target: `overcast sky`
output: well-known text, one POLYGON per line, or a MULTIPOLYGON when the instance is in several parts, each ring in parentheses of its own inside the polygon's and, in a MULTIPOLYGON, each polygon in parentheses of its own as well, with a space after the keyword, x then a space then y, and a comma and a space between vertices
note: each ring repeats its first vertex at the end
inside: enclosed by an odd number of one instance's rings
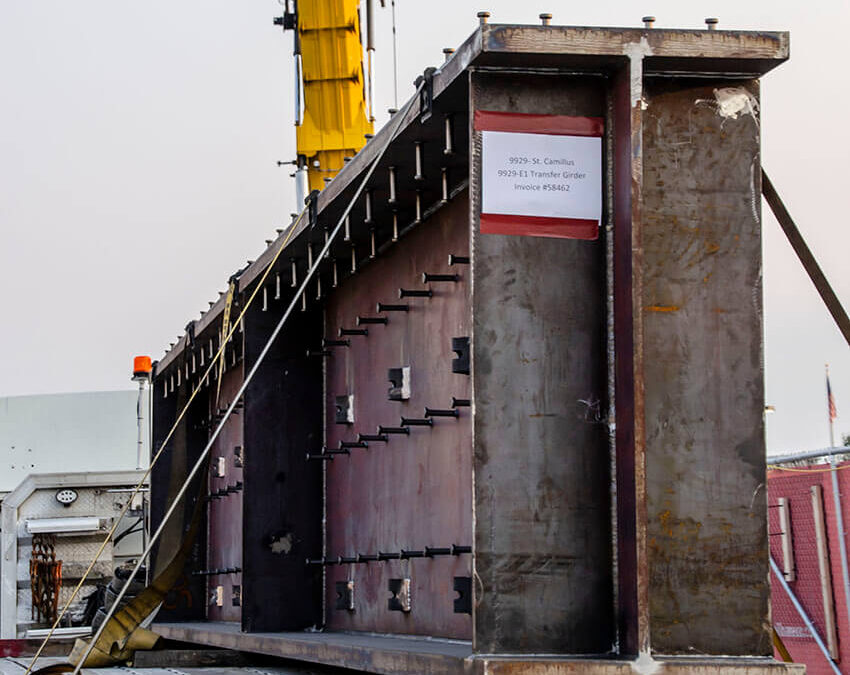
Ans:
MULTIPOLYGON (((130 388, 131 357, 145 353, 156 359, 248 258, 254 259, 296 206, 290 169, 274 162, 294 158, 291 36, 271 24, 282 8, 274 1, 93 1, 0 0, 0 270, 3 280, 3 329, 0 333, 0 396, 130 388)), ((850 98, 843 69, 850 2, 827 0, 816 3, 719 0, 710 2, 598 0, 592 3, 490 0, 486 3, 397 0, 400 100, 412 95, 412 81, 426 66, 439 64, 444 46, 456 46, 477 26, 476 10, 489 9, 495 22, 536 23, 539 12, 552 11, 555 24, 638 26, 643 14, 656 14, 659 27, 702 27, 705 16, 719 16, 721 29, 791 30, 792 60, 764 78, 762 105, 763 162, 845 306, 850 305, 850 240, 843 203, 847 193, 850 98)), ((829 361, 839 415, 836 432, 850 432, 850 353, 773 219, 765 215, 766 401, 777 409, 768 419, 768 449, 774 453, 828 446, 824 364, 829 361)), ((377 110, 392 107, 392 59, 389 2, 378 14, 377 110)))

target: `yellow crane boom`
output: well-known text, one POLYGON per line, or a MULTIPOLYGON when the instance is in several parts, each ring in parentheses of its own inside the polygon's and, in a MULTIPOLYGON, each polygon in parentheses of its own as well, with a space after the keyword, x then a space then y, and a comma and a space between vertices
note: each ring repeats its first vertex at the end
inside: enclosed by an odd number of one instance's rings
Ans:
POLYGON ((333 178, 342 167, 345 156, 353 156, 366 142, 365 135, 373 133, 373 126, 366 109, 364 72, 358 0, 297 0, 293 12, 276 23, 295 29, 295 50, 297 87, 303 88, 303 117, 296 101, 296 141, 298 170, 307 172, 309 192, 323 189, 326 178, 333 178))

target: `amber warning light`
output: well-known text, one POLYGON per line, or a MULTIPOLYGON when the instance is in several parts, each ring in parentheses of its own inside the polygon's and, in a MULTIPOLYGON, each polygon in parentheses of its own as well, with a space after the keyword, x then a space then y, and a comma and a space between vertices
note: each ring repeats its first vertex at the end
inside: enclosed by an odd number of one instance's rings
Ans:
POLYGON ((144 378, 146 379, 150 377, 152 370, 152 364, 150 356, 137 356, 134 358, 133 373, 134 378, 144 378))

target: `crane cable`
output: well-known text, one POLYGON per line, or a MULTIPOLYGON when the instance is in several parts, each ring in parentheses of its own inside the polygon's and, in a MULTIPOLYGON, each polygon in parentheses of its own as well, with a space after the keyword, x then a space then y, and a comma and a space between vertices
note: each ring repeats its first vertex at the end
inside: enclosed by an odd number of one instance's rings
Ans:
POLYGON ((256 287, 238 317, 222 340, 217 352, 180 412, 159 448, 152 458, 149 466, 128 498, 91 562, 80 579, 69 598, 36 652, 24 675, 29 675, 42 652, 58 626, 114 534, 127 511, 134 497, 141 491, 149 477, 152 470, 186 414, 190 405, 220 358, 223 364, 225 347, 230 340, 282 252, 294 233, 307 208, 304 208, 290 227, 277 252, 270 262, 256 287))
POLYGON ((391 0, 392 31, 393 43, 393 79, 394 101, 394 107, 398 109, 398 61, 397 40, 396 17, 396 0, 391 0))
MULTIPOLYGON (((211 448, 239 400, 243 395, 282 329, 299 299, 306 291, 307 286, 330 248, 352 209, 401 126, 406 114, 418 98, 422 85, 420 84, 413 95, 398 114, 394 116, 392 129, 339 219, 337 223, 280 320, 274 329, 216 428, 163 517, 161 522, 145 549, 139 557, 129 578, 134 577, 158 540, 165 526, 183 497, 191 481, 205 462, 211 448)), ((130 584, 125 584, 118 594, 100 626, 74 668, 74 675, 78 674, 116 611, 130 584)), ((114 645, 110 645, 103 652, 109 655, 114 645)), ((253 298, 260 287, 259 283, 254 292, 253 298)), ((282 245, 277 255, 284 249, 282 245)), ((244 315, 244 309, 239 318, 244 315)), ((294 231, 294 225, 290 232, 294 231)))

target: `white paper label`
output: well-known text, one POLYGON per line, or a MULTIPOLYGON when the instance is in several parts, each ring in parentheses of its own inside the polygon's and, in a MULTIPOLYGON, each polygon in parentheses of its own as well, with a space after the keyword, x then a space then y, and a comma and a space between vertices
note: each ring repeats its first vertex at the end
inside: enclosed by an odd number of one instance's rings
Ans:
POLYGON ((587 137, 509 132, 482 131, 482 213, 557 218, 586 219, 600 221, 602 212, 602 171, 601 167, 602 141, 601 137, 587 137))

